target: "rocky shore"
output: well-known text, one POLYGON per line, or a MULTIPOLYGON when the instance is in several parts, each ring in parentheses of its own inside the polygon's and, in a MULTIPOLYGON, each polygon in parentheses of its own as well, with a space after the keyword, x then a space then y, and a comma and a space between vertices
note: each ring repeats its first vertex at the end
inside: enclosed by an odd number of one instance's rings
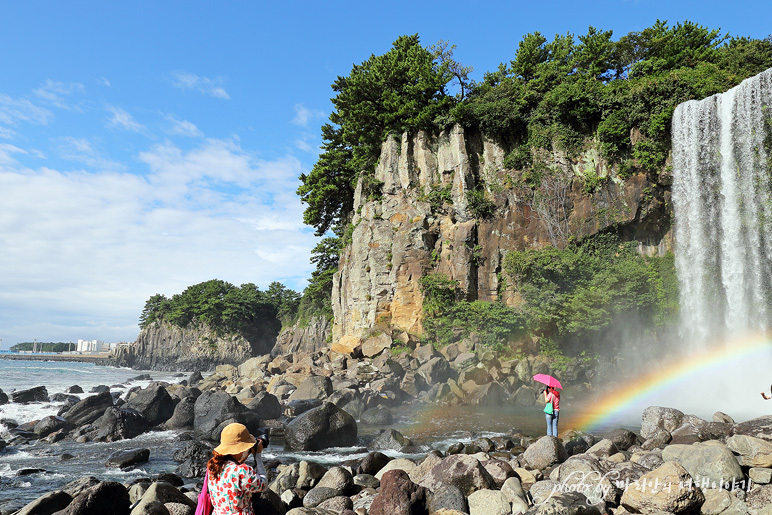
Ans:
MULTIPOLYGON (((526 403, 535 407, 540 390, 529 378, 536 372, 554 373, 565 382, 567 375, 587 381, 589 372, 581 363, 563 363, 559 368, 538 357, 502 361, 485 353, 449 347, 442 354, 427 346, 397 355, 364 345, 358 357, 327 352, 250 359, 239 366, 223 365, 205 379, 198 372, 178 384, 158 383, 114 393, 108 386, 87 397, 74 388, 57 400, 64 403, 58 413, 35 421, 2 421, 5 426, 15 426, 0 444, 0 457, 33 442, 114 442, 159 429, 174 429, 186 443, 173 457, 179 464, 174 472, 125 484, 85 476, 47 493, 14 513, 23 514, 192 514, 207 460, 223 426, 235 421, 246 424, 254 435, 265 431, 291 451, 320 451, 330 447, 351 447, 361 457, 324 465, 310 460, 285 459, 268 461, 270 488, 254 498, 256 514, 439 514, 444 515, 681 513, 712 514, 772 514, 772 416, 739 423, 719 412, 709 421, 670 408, 650 407, 643 411, 639 433, 622 428, 596 435, 568 431, 559 438, 519 433, 459 442, 442 449, 424 449, 392 427, 393 411, 403 403, 481 404, 526 403), (365 437, 358 428, 361 423, 384 428, 379 433, 365 437)), ((139 446, 105 457, 105 466, 126 469, 145 464, 154 450, 139 446)), ((0 404, 51 401, 44 386, 0 395, 0 404)))

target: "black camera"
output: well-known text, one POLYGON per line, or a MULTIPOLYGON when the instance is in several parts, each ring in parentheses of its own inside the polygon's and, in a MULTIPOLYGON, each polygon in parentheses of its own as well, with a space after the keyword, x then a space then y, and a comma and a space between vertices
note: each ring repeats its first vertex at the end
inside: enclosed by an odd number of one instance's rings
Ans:
POLYGON ((267 448, 269 444, 269 436, 266 434, 261 434, 256 438, 260 443, 261 441, 263 449, 267 448))

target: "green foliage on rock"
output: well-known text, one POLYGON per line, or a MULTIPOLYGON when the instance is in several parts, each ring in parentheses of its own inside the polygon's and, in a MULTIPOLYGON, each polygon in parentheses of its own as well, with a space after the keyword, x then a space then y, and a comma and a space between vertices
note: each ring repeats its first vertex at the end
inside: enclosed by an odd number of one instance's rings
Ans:
POLYGON ((569 345, 574 341, 591 341, 604 338, 604 333, 620 325, 637 326, 643 331, 673 322, 678 310, 678 295, 673 256, 644 258, 637 253, 636 242, 622 242, 615 235, 601 234, 562 249, 551 247, 510 252, 505 259, 504 268, 524 302, 520 309, 529 330, 569 345))
POLYGON ((458 281, 449 278, 443 274, 427 274, 418 281, 424 297, 423 305, 424 315, 422 319, 425 339, 440 347, 473 334, 483 345, 494 348, 500 348, 512 337, 524 329, 524 320, 521 314, 500 302, 467 301, 460 297, 458 281))

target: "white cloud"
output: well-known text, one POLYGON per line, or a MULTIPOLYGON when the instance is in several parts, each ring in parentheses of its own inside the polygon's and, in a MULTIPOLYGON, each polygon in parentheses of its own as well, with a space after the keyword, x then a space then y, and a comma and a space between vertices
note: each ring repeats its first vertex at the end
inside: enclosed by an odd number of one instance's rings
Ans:
POLYGON ((323 119, 325 116, 325 112, 318 110, 312 110, 307 108, 301 104, 294 104, 295 117, 290 122, 296 125, 303 127, 307 127, 311 121, 318 119, 323 119))
POLYGON ((64 137, 57 139, 59 156, 65 159, 82 164, 94 171, 116 171, 125 170, 126 166, 108 159, 101 150, 88 140, 84 138, 64 137))
POLYGON ((108 106, 106 109, 112 113, 112 117, 109 121, 109 126, 127 130, 133 132, 140 132, 145 128, 135 120, 132 115, 120 107, 112 106, 108 106))
POLYGON ((57 107, 68 110, 80 111, 80 107, 76 104, 71 104, 66 101, 64 97, 68 97, 77 93, 84 93, 85 91, 83 84, 73 82, 69 83, 57 82, 48 79, 42 86, 34 91, 35 95, 49 102, 57 107))
POLYGON ((295 142, 295 146, 300 150, 305 152, 309 152, 313 151, 313 148, 309 143, 302 139, 296 139, 295 142))
POLYGON ((97 80, 97 82, 101 85, 107 87, 111 87, 111 83, 107 78, 103 77, 97 80))
POLYGON ((203 133, 198 128, 195 124, 186 120, 181 120, 172 115, 167 115, 166 119, 170 122, 170 126, 167 130, 167 134, 172 135, 190 137, 198 138, 203 137, 203 133))
POLYGON ((15 125, 19 122, 27 122, 42 125, 46 125, 52 121, 54 117, 53 113, 44 108, 40 107, 25 99, 15 99, 5 94, 0 94, 0 122, 9 125, 15 125))
POLYGON ((184 91, 191 90, 217 98, 229 100, 231 98, 222 86, 224 79, 220 77, 216 78, 199 77, 198 75, 188 72, 179 71, 172 74, 172 84, 176 87, 184 91))
MULTIPOLYGON (((239 285, 250 281, 264 287, 276 279, 297 290, 313 269, 308 260, 316 239, 302 223, 302 206, 294 192, 302 169, 298 161, 290 157, 269 161, 259 159, 233 141, 207 140, 192 148, 181 148, 167 142, 153 147, 139 156, 150 170, 145 177, 114 169, 98 173, 23 168, 15 159, 26 155, 24 150, 10 145, 0 146, 0 155, 11 159, 0 162, 0 190, 5 195, 0 216, 0 268, 3 272, 3 287, 0 291, 0 336, 5 343, 33 339, 59 341, 81 338, 133 340, 138 333, 137 320, 147 298, 156 293, 173 295, 198 282, 217 278, 239 285)), ((59 142, 70 146, 74 156, 100 155, 97 145, 73 138, 59 142)))
POLYGON ((5 127, 0 127, 0 138, 8 139, 12 139, 16 134, 16 132, 12 130, 5 127))

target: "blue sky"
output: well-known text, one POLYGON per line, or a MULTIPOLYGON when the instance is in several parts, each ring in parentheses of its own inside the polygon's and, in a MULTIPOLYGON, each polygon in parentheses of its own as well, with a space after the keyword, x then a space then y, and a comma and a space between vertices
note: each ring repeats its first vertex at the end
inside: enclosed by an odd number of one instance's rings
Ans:
POLYGON ((263 289, 274 279, 300 291, 312 269, 308 259, 316 238, 302 223, 302 206, 296 196, 297 177, 314 164, 320 142, 319 129, 330 113, 331 83, 373 54, 385 53, 398 35, 418 33, 425 46, 445 39, 456 46, 454 58, 475 69, 473 79, 511 59, 522 36, 528 32, 584 34, 589 25, 613 30, 616 37, 651 26, 658 17, 673 23, 687 19, 731 34, 763 38, 772 31, 769 21, 772 10, 767 1, 722 3, 707 1, 526 2, 462 1, 430 2, 290 2, 224 1, 47 2, 31 1, 3 2, 0 24, 0 333, 3 349, 20 341, 74 341, 80 338, 132 342, 138 333, 137 320, 146 300, 156 292, 170 296, 197 282, 218 278, 238 285, 252 281, 263 289))

